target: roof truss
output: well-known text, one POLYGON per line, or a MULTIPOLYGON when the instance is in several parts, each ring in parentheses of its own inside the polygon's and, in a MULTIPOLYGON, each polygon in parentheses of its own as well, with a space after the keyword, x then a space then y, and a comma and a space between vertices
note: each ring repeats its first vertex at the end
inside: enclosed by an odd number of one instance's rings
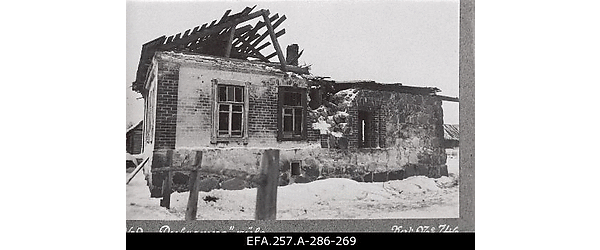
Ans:
POLYGON ((286 19, 286 15, 280 16, 277 13, 271 16, 269 10, 262 9, 252 12, 256 6, 247 7, 240 12, 230 15, 231 10, 227 10, 221 18, 195 27, 184 32, 169 36, 161 36, 143 45, 136 80, 133 85, 134 90, 139 91, 143 89, 142 84, 155 51, 164 51, 187 52, 247 60, 251 58, 264 62, 270 62, 271 58, 277 56, 282 70, 286 71, 286 61, 279 44, 277 38, 285 34, 285 29, 275 31, 286 19), (262 18, 256 25, 249 24, 241 25, 256 18, 262 18), (274 52, 267 54, 263 52, 271 44, 274 52), (266 36, 270 36, 270 41, 265 41, 266 36))

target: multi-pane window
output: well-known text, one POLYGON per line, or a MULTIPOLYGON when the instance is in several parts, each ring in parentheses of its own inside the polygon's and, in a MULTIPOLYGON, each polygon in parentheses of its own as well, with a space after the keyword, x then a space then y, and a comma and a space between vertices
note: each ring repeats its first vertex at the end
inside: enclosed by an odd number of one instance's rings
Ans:
POLYGON ((218 116, 217 133, 218 137, 242 137, 243 135, 244 97, 244 86, 224 85, 218 85, 218 98, 217 102, 218 112, 218 116))
POLYGON ((281 87, 279 96, 280 110, 279 108, 280 121, 279 132, 280 139, 302 139, 306 137, 305 118, 306 96, 306 90, 297 88, 285 87, 281 87))

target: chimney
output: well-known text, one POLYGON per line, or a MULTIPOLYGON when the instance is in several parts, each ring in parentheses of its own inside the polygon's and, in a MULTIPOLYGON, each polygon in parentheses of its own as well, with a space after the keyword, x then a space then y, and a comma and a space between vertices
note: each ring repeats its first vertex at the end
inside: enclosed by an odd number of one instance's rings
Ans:
POLYGON ((287 52, 286 63, 287 65, 291 65, 298 66, 299 51, 299 47, 298 44, 292 44, 287 46, 287 52))

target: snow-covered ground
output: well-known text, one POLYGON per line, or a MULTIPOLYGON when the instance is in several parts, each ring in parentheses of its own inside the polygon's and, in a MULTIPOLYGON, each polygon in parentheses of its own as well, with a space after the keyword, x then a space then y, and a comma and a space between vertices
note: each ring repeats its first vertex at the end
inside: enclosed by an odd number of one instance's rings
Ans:
MULTIPOLYGON (((447 162, 450 176, 437 179, 428 178, 423 176, 415 176, 404 179, 385 182, 364 183, 342 178, 335 178, 320 180, 309 183, 291 185, 279 187, 277 197, 277 219, 285 220, 310 219, 363 219, 386 218, 457 218, 459 214, 458 173, 458 152, 454 155, 449 154, 447 162)), ((142 173, 138 174, 127 186, 126 215, 127 220, 184 220, 189 192, 179 193, 173 193, 171 197, 171 208, 167 210, 159 205, 159 198, 151 198, 142 173)), ((239 190, 213 190, 209 192, 200 192, 197 216, 199 220, 254 220, 256 188, 239 190), (216 198, 216 201, 205 201, 205 197, 216 198)))

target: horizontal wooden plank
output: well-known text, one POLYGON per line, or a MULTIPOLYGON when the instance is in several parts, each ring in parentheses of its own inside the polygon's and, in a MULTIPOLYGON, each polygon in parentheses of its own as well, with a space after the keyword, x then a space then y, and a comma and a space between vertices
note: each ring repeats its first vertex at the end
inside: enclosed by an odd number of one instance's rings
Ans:
POLYGON ((452 97, 440 95, 436 95, 440 100, 445 101, 455 102, 459 102, 459 98, 457 97, 452 97))

